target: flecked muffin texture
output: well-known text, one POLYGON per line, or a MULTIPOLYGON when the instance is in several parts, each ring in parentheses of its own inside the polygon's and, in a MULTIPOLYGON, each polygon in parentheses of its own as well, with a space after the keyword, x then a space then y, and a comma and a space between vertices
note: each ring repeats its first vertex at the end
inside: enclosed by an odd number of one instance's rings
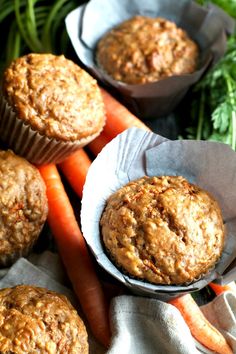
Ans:
POLYGON ((173 176, 149 177, 145 176, 129 183, 111 195, 108 200, 100 221, 102 238, 106 249, 112 260, 124 271, 130 275, 156 284, 185 284, 198 279, 212 269, 222 253, 224 242, 224 227, 220 207, 214 198, 208 193, 197 186, 189 183, 183 176, 173 176))
POLYGON ((86 72, 72 61, 65 58, 63 55, 57 56, 50 54, 36 54, 32 53, 14 60, 4 72, 3 83, 3 91, 4 97, 20 119, 31 126, 36 131, 50 138, 54 138, 60 141, 76 141, 90 136, 101 131, 105 121, 104 106, 100 91, 96 81, 86 72))
POLYGON ((187 34, 183 29, 177 27, 175 23, 163 18, 151 18, 143 16, 135 16, 130 19, 125 21, 110 31, 101 38, 98 43, 96 53, 97 61, 99 66, 112 77, 116 80, 131 84, 142 84, 157 81, 169 76, 190 73, 196 70, 199 54, 199 50, 197 45, 187 34))
POLYGON ((8 288, 0 290, 0 352, 4 354, 12 353, 16 354, 35 353, 54 354, 88 354, 87 332, 81 319, 66 297, 46 289, 32 286, 21 285, 12 288, 8 288))
POLYGON ((0 151, 0 265, 6 265, 10 263, 20 256, 28 253, 29 249, 37 239, 46 220, 48 211, 48 205, 45 185, 38 170, 26 160, 14 154, 11 150, 6 151, 0 151))

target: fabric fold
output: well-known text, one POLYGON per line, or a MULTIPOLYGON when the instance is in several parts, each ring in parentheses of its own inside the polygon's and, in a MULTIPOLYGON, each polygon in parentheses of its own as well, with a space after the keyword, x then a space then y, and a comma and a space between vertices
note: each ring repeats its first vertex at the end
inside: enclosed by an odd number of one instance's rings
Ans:
POLYGON ((111 307, 111 322, 113 334, 113 339, 111 347, 106 354, 115 354, 119 353, 126 354, 185 354, 196 354, 200 352, 195 348, 195 344, 188 327, 180 313, 174 306, 155 299, 123 295, 113 299, 111 307))
POLYGON ((236 353, 236 294, 231 291, 227 291, 217 296, 214 300, 207 304, 201 307, 201 309, 204 314, 208 319, 224 336, 231 347, 234 353, 236 353))

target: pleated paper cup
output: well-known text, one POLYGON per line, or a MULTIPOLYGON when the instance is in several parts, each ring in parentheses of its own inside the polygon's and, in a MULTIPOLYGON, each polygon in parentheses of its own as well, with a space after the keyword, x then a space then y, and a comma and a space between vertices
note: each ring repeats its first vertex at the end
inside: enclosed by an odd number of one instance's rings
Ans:
POLYGON ((236 154, 229 146, 221 143, 202 141, 181 140, 171 141, 151 132, 135 128, 131 128, 116 137, 105 147, 93 162, 88 172, 83 192, 81 215, 82 232, 99 265, 128 288, 135 294, 158 298, 165 301, 184 293, 192 292, 203 288, 210 282, 217 279, 221 283, 236 276, 236 154), (202 274, 200 278, 189 284, 178 285, 156 285, 142 280, 134 279, 121 271, 111 260, 107 254, 102 241, 100 231, 100 219, 109 196, 121 187, 131 181, 144 176, 161 176, 166 175, 183 176, 191 183, 195 184, 209 192, 218 202, 221 208, 226 231, 224 250, 220 259, 214 268, 206 274, 202 274))
POLYGON ((0 139, 6 146, 6 147, 11 149, 18 155, 23 157, 34 164, 39 165, 50 163, 59 163, 75 151, 86 145, 99 135, 103 127, 96 133, 88 137, 79 140, 68 142, 59 140, 54 138, 50 138, 33 129, 29 124, 20 119, 8 103, 4 96, 0 94, 0 139))

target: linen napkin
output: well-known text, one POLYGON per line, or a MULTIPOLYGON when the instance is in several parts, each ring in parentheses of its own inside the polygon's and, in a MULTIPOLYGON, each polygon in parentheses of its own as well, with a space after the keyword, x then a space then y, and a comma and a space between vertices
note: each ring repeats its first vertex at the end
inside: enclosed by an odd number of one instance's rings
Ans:
MULTIPOLYGON (((200 352, 211 354, 212 352, 204 348, 193 340, 188 327, 177 309, 171 305, 155 299, 141 297, 130 295, 122 295, 113 298, 110 308, 110 317, 113 336, 110 348, 107 350, 100 345, 94 338, 87 325, 89 340, 90 354, 196 354, 200 352)), ((4 269, 0 271, 0 288, 3 288, 20 284, 26 284, 44 287, 49 289, 66 295, 78 311, 79 315, 86 321, 79 307, 75 297, 71 289, 62 264, 58 255, 48 251, 46 251, 40 255, 32 254, 27 259, 23 258, 19 259, 10 269, 4 269)), ((212 302, 204 306, 203 311, 211 322, 226 336, 236 354, 236 321, 235 317, 236 309, 236 297, 233 293, 227 292, 223 296, 219 296, 212 302), (222 319, 222 312, 224 315, 222 319)))
POLYGON ((111 347, 107 354, 116 354, 120 353, 125 354, 196 354, 200 352, 196 348, 194 341, 186 324, 179 311, 173 306, 155 299, 130 296, 125 295, 114 298, 111 308, 111 319, 113 338, 111 347))

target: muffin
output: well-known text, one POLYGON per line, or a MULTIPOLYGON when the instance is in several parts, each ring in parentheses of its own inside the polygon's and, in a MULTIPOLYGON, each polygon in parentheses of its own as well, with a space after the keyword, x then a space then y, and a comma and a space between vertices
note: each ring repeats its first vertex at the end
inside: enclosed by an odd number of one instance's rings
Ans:
POLYGON ((123 186, 109 197, 100 221, 101 233, 105 248, 112 261, 122 270, 132 277, 156 284, 175 285, 186 284, 199 279, 214 267, 221 255, 224 244, 225 232, 220 208, 217 202, 208 192, 189 182, 181 176, 171 176, 149 177, 145 176, 123 186))
POLYGON ((0 151, 0 266, 8 266, 21 256, 26 256, 29 252, 37 239, 47 218, 48 206, 45 185, 38 170, 26 160, 16 155, 11 151, 0 151))
POLYGON ((105 122, 104 104, 96 80, 72 61, 67 59, 63 55, 57 56, 50 54, 35 54, 31 53, 13 61, 4 72, 2 86, 0 130, 1 138, 5 143, 17 153, 34 163, 39 164, 49 162, 59 162, 73 151, 86 144, 96 137, 102 129, 105 122))
POLYGON ((11 288, 7 288, 0 290, 0 352, 3 354, 13 353, 22 354, 28 353, 69 354, 88 354, 87 332, 83 322, 66 297, 46 289, 32 286, 22 285, 11 288))
POLYGON ((130 84, 143 84, 157 81, 169 76, 192 73, 196 70, 199 56, 199 50, 197 45, 187 34, 183 29, 177 27, 175 23, 161 17, 153 18, 142 16, 135 16, 130 19, 126 20, 103 36, 98 42, 96 52, 96 57, 98 65, 109 75, 115 80, 130 84))

